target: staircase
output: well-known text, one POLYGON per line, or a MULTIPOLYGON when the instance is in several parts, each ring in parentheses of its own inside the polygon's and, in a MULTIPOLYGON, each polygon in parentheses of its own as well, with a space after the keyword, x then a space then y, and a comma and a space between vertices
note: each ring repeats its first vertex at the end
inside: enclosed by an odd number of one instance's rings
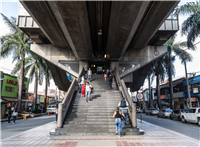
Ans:
MULTIPOLYGON (((109 82, 104 80, 103 75, 93 75, 91 84, 94 88, 94 90, 91 96, 92 96, 92 100, 87 102, 85 97, 81 97, 81 96, 82 95, 77 92, 70 106, 70 110, 67 115, 65 119, 65 121, 63 125, 63 128, 56 128, 60 135, 66 135, 70 136, 77 135, 114 135, 115 133, 115 125, 114 121, 113 114, 117 107, 119 102, 120 102, 122 97, 121 94, 117 88, 115 81, 113 84, 113 89, 109 89, 108 83, 109 82)), ((126 127, 130 128, 131 127, 129 119, 128 118, 126 127)))

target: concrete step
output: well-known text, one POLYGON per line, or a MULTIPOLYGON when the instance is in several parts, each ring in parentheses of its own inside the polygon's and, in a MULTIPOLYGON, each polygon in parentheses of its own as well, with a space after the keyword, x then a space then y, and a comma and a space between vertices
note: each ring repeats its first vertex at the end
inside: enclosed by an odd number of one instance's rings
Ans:
MULTIPOLYGON (((63 125, 63 127, 67 129, 72 129, 70 130, 74 129, 75 130, 80 129, 84 129, 93 130, 91 129, 97 130, 95 129, 99 130, 107 128, 108 129, 115 129, 116 127, 116 125, 114 124, 77 124, 79 125, 75 124, 66 124, 68 125, 63 125)), ((130 127, 132 126, 128 125, 126 126, 130 127)))
POLYGON ((76 113, 112 113, 113 114, 115 110, 116 109, 105 109, 101 110, 97 109, 91 109, 87 110, 79 109, 75 110, 73 109, 72 108, 71 113, 75 112, 76 113))
MULTIPOLYGON (((67 121, 66 120, 65 125, 69 124, 84 125, 94 125, 92 124, 101 125, 115 125, 115 121, 114 120, 110 121, 88 121, 90 120, 84 121, 77 121, 79 120, 75 121, 74 120, 72 121, 67 121)), ((130 125, 129 121, 127 124, 128 125, 130 125)))
MULTIPOLYGON (((91 118, 67 118, 66 121, 67 122, 71 121, 78 122, 76 121, 81 122, 88 122, 86 121, 91 122, 95 122, 93 123, 98 122, 114 122, 115 121, 114 118, 99 118, 101 117, 97 118, 93 118, 89 117, 91 118)), ((129 123, 129 119, 127 117, 127 123, 129 123)))

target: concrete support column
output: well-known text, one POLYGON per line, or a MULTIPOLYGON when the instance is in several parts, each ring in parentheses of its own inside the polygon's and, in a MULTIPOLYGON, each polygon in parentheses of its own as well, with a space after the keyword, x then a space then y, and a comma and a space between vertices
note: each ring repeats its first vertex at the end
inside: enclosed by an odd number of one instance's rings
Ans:
POLYGON ((88 61, 79 61, 79 75, 81 71, 84 66, 84 69, 87 71, 89 67, 88 68, 89 64, 88 66, 88 61))
POLYGON ((62 117, 63 113, 63 104, 61 103, 59 103, 58 108, 58 116, 57 120, 58 118, 57 123, 57 127, 60 128, 62 127, 62 119, 63 115, 62 117))
POLYGON ((136 104, 134 103, 130 106, 132 106, 132 113, 131 111, 132 118, 131 122, 132 120, 132 126, 133 128, 137 128, 137 124, 136 111, 136 104))
POLYGON ((110 68, 112 72, 115 68, 116 66, 116 71, 119 72, 119 61, 111 61, 110 64, 110 68))

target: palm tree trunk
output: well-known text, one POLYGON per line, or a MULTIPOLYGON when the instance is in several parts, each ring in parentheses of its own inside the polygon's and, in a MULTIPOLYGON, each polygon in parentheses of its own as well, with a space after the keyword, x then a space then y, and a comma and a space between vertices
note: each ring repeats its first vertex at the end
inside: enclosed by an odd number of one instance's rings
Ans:
POLYGON ((21 67, 20 75, 19 84, 18 99, 18 102, 16 107, 18 112, 21 112, 21 104, 22 96, 24 79, 24 64, 25 54, 23 53, 21 57, 22 58, 21 61, 22 62, 21 67))
MULTIPOLYGON (((46 111, 46 102, 47 98, 48 84, 48 77, 46 75, 45 88, 45 93, 44 106, 43 112, 45 113, 46 111)), ((48 72, 48 71, 47 70, 47 72, 48 72)))
POLYGON ((150 75, 148 75, 148 80, 149 92, 149 108, 151 108, 151 86, 150 79, 150 75))
MULTIPOLYGON (((34 92, 33 106, 34 107, 36 108, 37 100, 37 92, 38 82, 37 69, 37 65, 35 65, 35 79, 34 92)), ((37 62, 37 61, 36 60, 36 62, 37 62)))
POLYGON ((170 92, 170 107, 173 111, 174 110, 174 106, 173 93, 173 86, 172 77, 171 64, 172 66, 171 60, 168 66, 169 82, 170 92))
POLYGON ((187 90, 189 101, 189 108, 192 107, 191 101, 191 97, 190 92, 188 79, 187 72, 187 68, 185 60, 184 62, 185 70, 186 78, 187 86, 187 90))
POLYGON ((157 100, 159 109, 161 109, 160 96, 160 90, 159 79, 160 75, 159 74, 156 76, 156 80, 157 90, 157 100))

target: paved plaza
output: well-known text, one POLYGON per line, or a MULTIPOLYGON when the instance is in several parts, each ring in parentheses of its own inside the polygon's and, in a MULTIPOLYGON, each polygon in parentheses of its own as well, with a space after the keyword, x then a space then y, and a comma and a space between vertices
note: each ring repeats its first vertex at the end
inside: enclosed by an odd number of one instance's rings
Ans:
MULTIPOLYGON (((186 147, 199 147, 200 145, 200 144, 199 140, 194 139, 179 133, 158 126, 147 122, 143 121, 142 125, 142 129, 144 129, 145 133, 145 135, 139 136, 122 136, 120 139, 119 137, 114 135, 112 136, 51 136, 49 135, 49 131, 54 129, 56 127, 56 123, 54 122, 49 123, 29 130, 1 141, 1 146, 4 147, 41 147, 71 147, 80 146, 84 147, 91 146, 96 146, 100 147, 100 146, 104 147, 109 146, 144 146, 152 146, 152 147, 156 146, 163 147, 161 146, 186 147)), ((141 125, 139 121, 138 120, 138 125, 141 125)))

